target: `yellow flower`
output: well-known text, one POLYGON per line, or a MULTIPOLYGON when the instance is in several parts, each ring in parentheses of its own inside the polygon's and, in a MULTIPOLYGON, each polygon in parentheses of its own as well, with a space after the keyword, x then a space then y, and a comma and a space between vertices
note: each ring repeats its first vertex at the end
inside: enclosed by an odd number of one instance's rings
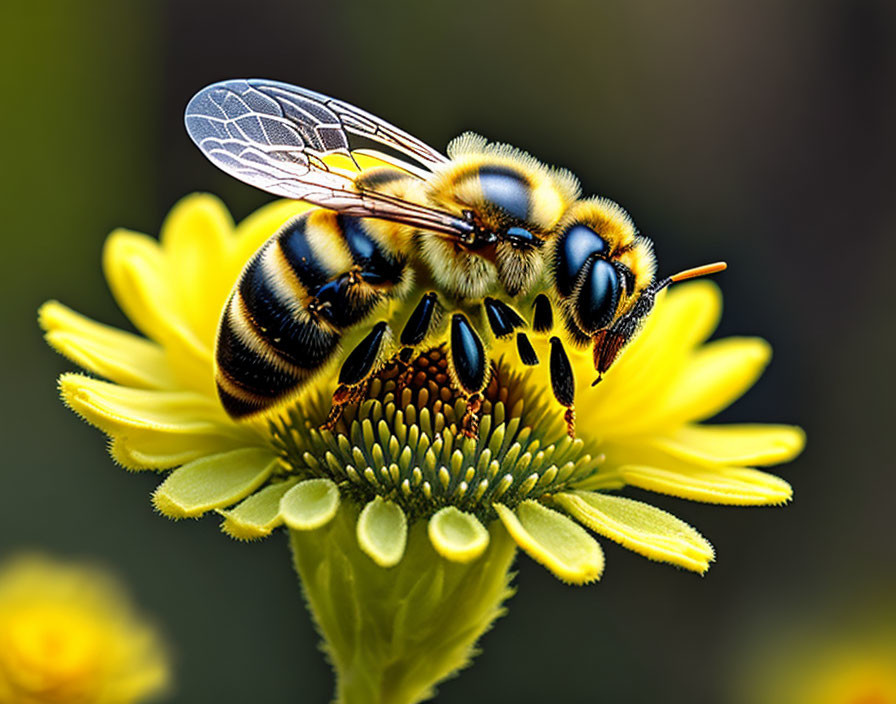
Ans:
POLYGON ((144 700, 162 690, 168 682, 168 663, 157 633, 134 612, 121 588, 105 574, 79 566, 56 563, 41 557, 27 556, 8 562, 0 572, 0 700, 6 704, 127 704, 144 700))
POLYGON ((896 612, 892 598, 892 584, 883 599, 864 591, 842 601, 827 599, 822 609, 809 610, 802 615, 802 622, 794 620, 793 614, 780 615, 745 639, 744 651, 738 653, 732 683, 732 701, 747 704, 896 704, 896 612))
MULTIPOLYGON (((775 425, 702 425, 754 384, 771 357, 768 344, 757 338, 728 338, 707 343, 722 310, 718 289, 707 281, 680 285, 661 298, 643 330, 600 384, 592 388, 593 370, 588 353, 571 353, 576 380, 577 440, 565 436, 561 409, 553 403, 544 364, 524 373, 502 356, 486 398, 478 440, 464 438, 455 430, 465 402, 431 382, 442 355, 438 346, 417 360, 429 380, 400 392, 385 377, 372 383, 366 401, 350 410, 333 432, 320 430, 334 387, 334 373, 321 373, 302 401, 270 423, 234 423, 223 410, 215 393, 213 355, 216 325, 227 296, 249 256, 286 220, 309 207, 291 201, 269 204, 236 226, 221 203, 209 195, 192 195, 175 206, 163 225, 160 239, 120 230, 109 236, 104 255, 105 273, 117 302, 144 337, 99 324, 54 301, 43 305, 39 318, 52 347, 97 376, 65 373, 59 380, 63 400, 83 418, 109 435, 112 458, 128 469, 172 470, 153 496, 157 509, 173 518, 194 517, 215 509, 224 516, 223 530, 238 539, 262 538, 284 522, 293 530, 313 530, 328 523, 347 499, 359 510, 357 529, 360 548, 384 568, 399 563, 405 550, 409 524, 424 520, 434 548, 446 559, 464 564, 481 556, 500 522, 522 549, 566 582, 583 583, 599 578, 603 568, 603 550, 582 526, 644 555, 702 573, 714 557, 710 544, 688 524, 650 505, 609 492, 628 485, 698 501, 738 505, 781 504, 791 499, 791 488, 784 480, 755 468, 787 461, 800 453, 805 439, 798 427, 775 425)), ((399 300, 386 314, 394 320, 408 305, 399 300)), ((542 360, 550 354, 543 338, 535 346, 542 360)))
MULTIPOLYGON (((196 194, 180 202, 166 219, 159 239, 120 230, 109 236, 104 255, 105 274, 118 303, 144 337, 96 323, 53 301, 42 306, 39 317, 50 345, 97 376, 64 373, 59 382, 65 404, 109 436, 112 457, 128 469, 171 471, 152 496, 157 510, 172 518, 196 517, 215 510, 223 516, 222 530, 237 539, 259 539, 284 524, 289 530, 295 566, 337 676, 338 702, 417 702, 432 695, 435 684, 467 664, 477 639, 503 611, 517 545, 565 582, 583 584, 600 578, 604 564, 603 550, 587 529, 651 558, 703 573, 714 556, 712 546, 688 524, 653 506, 612 493, 628 485, 700 501, 742 505, 780 504, 792 496, 787 482, 755 468, 793 459, 803 448, 803 432, 791 426, 699 424, 738 398, 759 377, 771 354, 763 340, 737 337, 704 344, 717 323, 722 303, 712 283, 686 283, 661 298, 642 332, 596 388, 590 353, 570 352, 576 386, 576 439, 569 438, 564 410, 553 398, 546 364, 518 369, 510 343, 493 340, 491 381, 482 394, 477 433, 468 438, 463 432, 468 402, 450 385, 444 342, 378 371, 359 401, 330 416, 340 355, 318 373, 295 402, 263 421, 234 422, 215 396, 214 345, 218 318, 245 262, 285 221, 309 208, 297 202, 274 202, 235 226, 218 199, 196 194)), ((383 306, 376 314, 399 330, 421 293, 417 291, 383 306)), ((548 335, 531 336, 540 360, 550 359, 548 335)), ((344 349, 350 349, 365 331, 347 334, 344 349)))

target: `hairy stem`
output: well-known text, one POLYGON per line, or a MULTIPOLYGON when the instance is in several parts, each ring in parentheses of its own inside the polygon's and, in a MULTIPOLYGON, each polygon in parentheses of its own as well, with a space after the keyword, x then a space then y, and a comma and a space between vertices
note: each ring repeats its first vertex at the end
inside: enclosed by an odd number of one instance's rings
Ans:
POLYGON ((340 704, 413 704, 433 696, 437 684, 471 662, 476 641, 504 611, 503 602, 512 594, 510 569, 515 553, 515 543, 497 522, 490 527, 490 546, 480 558, 468 564, 449 562, 435 552, 426 533, 426 522, 419 521, 411 528, 405 555, 398 565, 388 569, 377 566, 358 546, 355 528, 358 512, 346 501, 337 516, 329 525, 314 531, 291 531, 293 558, 308 603, 337 676, 336 701, 340 704))

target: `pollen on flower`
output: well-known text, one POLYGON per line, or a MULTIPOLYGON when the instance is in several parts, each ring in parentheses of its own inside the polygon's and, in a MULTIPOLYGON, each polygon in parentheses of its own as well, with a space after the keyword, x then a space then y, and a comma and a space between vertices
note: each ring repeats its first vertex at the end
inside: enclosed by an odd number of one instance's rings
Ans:
POLYGON ((407 365, 388 365, 369 385, 366 398, 347 407, 333 430, 321 429, 307 407, 291 409, 285 417, 270 424, 274 445, 279 451, 284 474, 328 478, 342 487, 345 494, 363 505, 378 496, 400 505, 411 521, 430 516, 449 505, 473 514, 485 521, 497 517, 492 506, 497 501, 512 508, 524 500, 560 491, 596 473, 602 459, 587 452, 583 440, 569 438, 555 408, 547 401, 525 396, 525 378, 502 363, 495 364, 480 410, 477 437, 466 437, 460 429, 467 410, 467 400, 449 384, 444 348, 436 346, 421 353, 407 365))
POLYGON ((131 704, 158 693, 166 686, 169 677, 167 657, 156 632, 133 612, 121 589, 104 574, 82 567, 55 563, 43 558, 32 556, 19 558, 7 564, 0 573, 0 701, 11 704, 131 704))

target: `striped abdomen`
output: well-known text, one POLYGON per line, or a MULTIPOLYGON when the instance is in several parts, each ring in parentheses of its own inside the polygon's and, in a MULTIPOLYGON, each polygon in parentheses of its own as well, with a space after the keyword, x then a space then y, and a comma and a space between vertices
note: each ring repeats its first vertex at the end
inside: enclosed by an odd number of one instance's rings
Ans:
POLYGON ((221 402, 229 415, 239 418, 268 409, 304 386, 335 354, 343 331, 362 320, 402 279, 405 269, 405 257, 388 251, 370 232, 364 220, 317 209, 290 222, 264 244, 248 263, 227 302, 219 326, 216 350, 216 381, 221 402))

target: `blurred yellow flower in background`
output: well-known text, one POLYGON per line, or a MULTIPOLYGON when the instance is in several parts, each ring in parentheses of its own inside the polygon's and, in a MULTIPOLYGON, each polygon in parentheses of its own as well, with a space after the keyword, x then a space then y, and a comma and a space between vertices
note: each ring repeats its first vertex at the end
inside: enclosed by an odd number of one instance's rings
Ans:
POLYGON ((7 704, 129 704, 141 701, 164 690, 169 680, 168 660, 157 631, 136 614, 121 587, 105 573, 80 565, 55 562, 40 556, 22 556, 9 561, 0 568, 0 702, 7 704))
POLYGON ((884 598, 870 598, 866 593, 847 599, 828 597, 801 617, 812 620, 795 622, 784 615, 765 625, 754 636, 744 638, 744 651, 738 654, 732 701, 736 704, 896 704, 896 604, 892 588, 884 598))

